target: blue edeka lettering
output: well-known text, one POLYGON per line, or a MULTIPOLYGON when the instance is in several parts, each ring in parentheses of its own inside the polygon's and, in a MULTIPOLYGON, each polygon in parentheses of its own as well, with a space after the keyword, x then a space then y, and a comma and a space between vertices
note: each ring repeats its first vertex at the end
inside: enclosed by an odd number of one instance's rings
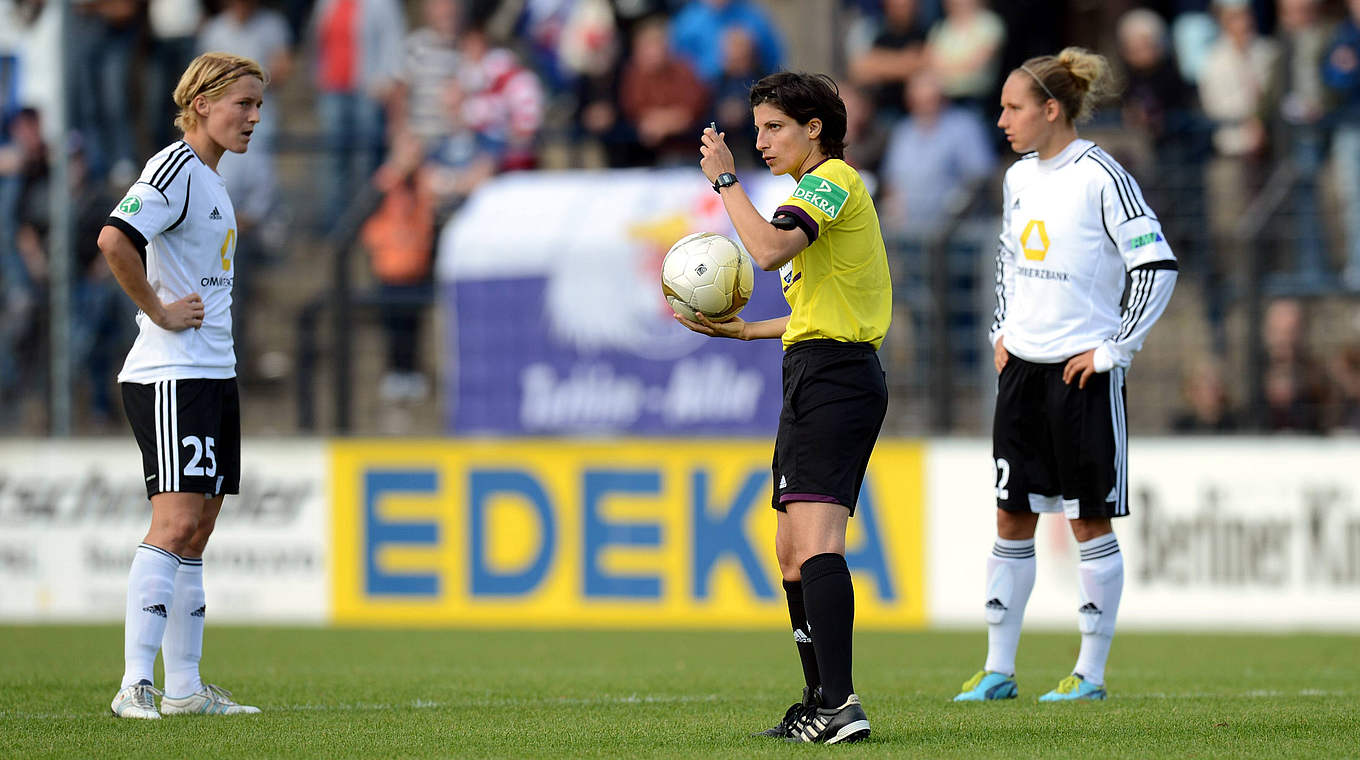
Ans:
POLYGON ((541 484, 528 473, 518 470, 471 471, 468 483, 470 498, 470 590, 472 595, 509 596, 527 594, 542 583, 553 561, 557 544, 556 524, 548 496, 541 484), (522 569, 498 570, 490 567, 488 559, 488 515, 491 501, 498 496, 519 497, 531 506, 538 522, 540 542, 534 557, 522 569))
POLYGON ((613 471, 608 470, 586 470, 583 475, 584 535, 584 593, 587 598, 624 598, 659 599, 661 595, 661 578, 654 575, 607 574, 601 564, 601 556, 610 546, 661 547, 662 527, 656 523, 632 522, 607 522, 601 512, 601 504, 610 494, 655 495, 660 493, 660 474, 654 470, 613 471))
MULTIPOLYGON (((526 470, 493 469, 468 472, 469 579, 471 596, 524 596, 539 590, 560 555, 557 508, 541 480, 526 470), (538 546, 521 568, 491 567, 489 548, 493 543, 491 512, 496 500, 509 498, 528 504, 539 526, 538 546)), ((660 471, 644 470, 587 470, 582 473, 583 517, 583 562, 581 587, 586 598, 660 599, 663 579, 655 574, 612 574, 603 567, 603 555, 616 546, 658 550, 663 546, 662 526, 655 522, 606 520, 601 507, 613 495, 656 497, 662 495, 660 471)), ((750 471, 725 507, 711 495, 711 476, 705 469, 695 469, 690 475, 690 511, 693 541, 689 574, 695 599, 709 599, 713 573, 724 562, 736 562, 756 598, 772 601, 776 592, 743 528, 752 507, 766 503, 762 497, 770 485, 764 469, 750 471)), ((363 475, 365 591, 371 595, 438 597, 443 579, 439 573, 386 572, 377 560, 384 549, 395 547, 438 547, 441 531, 437 520, 392 520, 379 514, 383 500, 395 496, 436 496, 439 491, 439 474, 429 469, 370 470, 363 475)), ((866 478, 859 496, 855 522, 860 527, 858 540, 847 545, 846 562, 856 576, 872 578, 878 599, 891 603, 899 597, 889 569, 870 479, 866 478)))
POLYGON ((763 599, 774 599, 773 586, 762 569, 750 544, 747 540, 743 526, 752 506, 764 500, 759 497, 769 492, 769 471, 761 467, 750 472, 727 509, 719 511, 709 508, 709 476, 705 470, 695 470, 691 475, 692 491, 691 511, 693 527, 692 586, 695 599, 707 599, 710 594, 709 584, 713 572, 724 557, 730 554, 738 562, 756 597, 763 599))
POLYGON ((854 520, 861 525, 863 538, 859 546, 853 547, 847 544, 845 557, 848 566, 853 572, 867 574, 873 578, 878 598, 886 602, 898 599, 887 564, 881 532, 876 516, 876 509, 869 478, 866 477, 859 494, 854 520))
POLYGON ((429 470, 373 470, 364 475, 366 592, 373 595, 434 596, 439 593, 439 577, 432 573, 391 573, 383 570, 378 561, 378 554, 385 545, 433 546, 439 542, 439 526, 436 522, 405 521, 388 521, 379 514, 379 506, 385 496, 397 494, 429 495, 438 492, 438 474, 429 470))

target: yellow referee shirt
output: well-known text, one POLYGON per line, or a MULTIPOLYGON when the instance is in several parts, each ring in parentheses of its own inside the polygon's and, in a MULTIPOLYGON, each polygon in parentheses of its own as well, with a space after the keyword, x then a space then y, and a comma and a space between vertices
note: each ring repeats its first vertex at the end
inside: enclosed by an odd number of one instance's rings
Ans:
POLYGON ((891 321, 891 282, 883 239, 875 207, 857 171, 840 159, 827 159, 805 174, 789 199, 776 210, 775 217, 788 217, 806 232, 811 243, 780 269, 784 294, 792 312, 782 339, 785 349, 803 340, 828 339, 880 346, 891 321))

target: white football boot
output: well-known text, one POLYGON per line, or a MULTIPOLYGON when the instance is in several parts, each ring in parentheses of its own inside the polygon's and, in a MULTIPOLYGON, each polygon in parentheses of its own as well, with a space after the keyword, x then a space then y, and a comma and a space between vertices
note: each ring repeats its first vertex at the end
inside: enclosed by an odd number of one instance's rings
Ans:
POLYGON ((231 699, 231 693, 213 684, 205 684, 203 690, 185 697, 175 698, 164 696, 161 701, 161 712, 165 715, 185 715, 194 714, 217 715, 256 714, 261 712, 260 708, 238 704, 231 699))
POLYGON ((164 694, 148 681, 143 680, 137 684, 130 685, 121 689, 116 695, 111 704, 111 712, 118 718, 161 719, 161 715, 157 710, 153 696, 164 694))

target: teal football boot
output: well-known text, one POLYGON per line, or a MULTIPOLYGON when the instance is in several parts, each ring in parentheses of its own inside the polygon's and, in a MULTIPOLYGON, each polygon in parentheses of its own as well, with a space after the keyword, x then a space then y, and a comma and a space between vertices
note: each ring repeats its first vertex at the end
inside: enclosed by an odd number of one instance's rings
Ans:
POLYGON ((986 701, 1008 699, 1014 699, 1018 694, 1018 686, 1013 676, 983 670, 978 672, 970 679, 962 685, 962 692, 952 699, 957 702, 968 701, 986 701))
POLYGON ((1085 680, 1083 676, 1075 673, 1061 680, 1058 687, 1040 697, 1039 702, 1077 701, 1081 700, 1090 701, 1104 700, 1108 697, 1104 687, 1091 684, 1085 680))

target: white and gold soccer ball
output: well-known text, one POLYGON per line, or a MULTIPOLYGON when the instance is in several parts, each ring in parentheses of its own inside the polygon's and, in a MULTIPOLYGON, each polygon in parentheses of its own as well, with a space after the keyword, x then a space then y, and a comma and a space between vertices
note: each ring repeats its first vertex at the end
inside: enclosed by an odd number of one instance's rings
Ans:
POLYGON ((686 236, 674 244, 665 256, 662 267, 662 290, 671 308, 682 317, 695 321, 697 311, 712 321, 719 322, 734 318, 750 300, 754 282, 754 268, 751 260, 732 239, 716 233, 701 232, 686 236))

